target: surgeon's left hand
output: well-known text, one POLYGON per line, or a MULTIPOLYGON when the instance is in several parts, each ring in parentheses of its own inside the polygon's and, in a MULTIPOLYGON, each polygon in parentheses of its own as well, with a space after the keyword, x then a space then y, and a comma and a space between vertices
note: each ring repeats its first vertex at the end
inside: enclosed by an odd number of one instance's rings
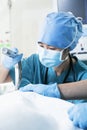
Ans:
POLYGON ((70 120, 72 120, 74 125, 82 129, 87 129, 87 103, 80 103, 82 104, 78 104, 69 109, 68 113, 69 115, 70 120))
POLYGON ((50 97, 61 98, 59 90, 57 86, 57 83, 53 83, 55 84, 44 85, 46 84, 30 84, 23 87, 18 90, 25 92, 30 91, 35 92, 42 95, 50 97))

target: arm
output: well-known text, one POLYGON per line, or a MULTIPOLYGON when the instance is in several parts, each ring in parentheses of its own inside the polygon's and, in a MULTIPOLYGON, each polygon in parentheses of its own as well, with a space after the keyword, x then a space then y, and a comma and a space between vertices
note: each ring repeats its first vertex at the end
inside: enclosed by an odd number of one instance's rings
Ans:
POLYGON ((74 99, 83 99, 87 98, 87 80, 82 80, 80 81, 79 81, 71 83, 59 84, 58 87, 60 91, 61 95, 62 98, 67 100, 74 99))
POLYGON ((12 81, 9 75, 9 70, 5 68, 1 65, 0 66, 0 83, 3 83, 12 81))
POLYGON ((9 77, 9 72, 14 65, 18 63, 21 59, 23 54, 18 54, 18 52, 17 48, 13 48, 12 50, 5 48, 3 48, 4 52, 3 54, 4 54, 2 57, 0 68, 0 83, 2 83, 12 81, 10 75, 9 77))
POLYGON ((60 98, 67 100, 76 99, 82 99, 87 98, 87 80, 84 80, 80 81, 71 83, 59 84, 57 85, 56 83, 47 85, 43 84, 29 84, 21 88, 19 89, 24 92, 31 91, 38 93, 45 96, 60 98), (57 88, 58 86, 58 90, 57 88))

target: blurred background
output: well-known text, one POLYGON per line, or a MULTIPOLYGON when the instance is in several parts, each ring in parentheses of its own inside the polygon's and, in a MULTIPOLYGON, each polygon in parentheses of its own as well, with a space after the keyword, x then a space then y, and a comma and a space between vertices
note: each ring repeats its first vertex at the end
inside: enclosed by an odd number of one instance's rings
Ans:
POLYGON ((74 53, 78 53, 77 55, 81 60, 86 59, 87 55, 87 0, 0 0, 0 51, 2 47, 17 47, 19 50, 19 52, 23 52, 24 56, 25 57, 26 57, 36 52, 37 48, 37 46, 36 46, 38 38, 40 27, 41 26, 46 15, 51 12, 56 11, 69 11, 73 12, 75 16, 82 18, 85 32, 83 37, 81 38, 79 43, 77 47, 75 48, 74 53))
POLYGON ((14 46, 16 47, 20 50, 19 51, 23 52, 25 57, 30 55, 30 54, 35 52, 36 50, 36 45, 38 37, 39 32, 39 28, 41 24, 42 23, 44 18, 49 12, 56 11, 57 9, 57 1, 55 0, 20 0, 0 0, 0 48, 2 48, 4 46, 11 47, 9 46, 14 47, 14 46))

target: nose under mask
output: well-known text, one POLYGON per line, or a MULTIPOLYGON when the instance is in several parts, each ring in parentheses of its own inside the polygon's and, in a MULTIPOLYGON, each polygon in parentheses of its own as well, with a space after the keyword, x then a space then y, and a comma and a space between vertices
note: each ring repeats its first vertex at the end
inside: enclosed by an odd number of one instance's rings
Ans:
POLYGON ((39 59, 41 63, 42 64, 47 67, 55 67, 60 65, 65 61, 63 60, 62 59, 62 52, 64 51, 57 51, 46 49, 45 50, 42 46, 41 48, 38 44, 38 49, 39 59))

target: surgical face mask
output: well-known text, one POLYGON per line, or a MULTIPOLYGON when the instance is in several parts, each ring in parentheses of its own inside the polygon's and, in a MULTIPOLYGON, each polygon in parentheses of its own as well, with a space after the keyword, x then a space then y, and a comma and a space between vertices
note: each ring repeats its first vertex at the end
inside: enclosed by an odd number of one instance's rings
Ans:
POLYGON ((47 67, 54 67, 58 66, 64 62, 64 60, 62 60, 62 52, 64 51, 57 51, 46 49, 45 50, 42 46, 41 48, 38 44, 38 49, 39 59, 42 64, 47 67))

